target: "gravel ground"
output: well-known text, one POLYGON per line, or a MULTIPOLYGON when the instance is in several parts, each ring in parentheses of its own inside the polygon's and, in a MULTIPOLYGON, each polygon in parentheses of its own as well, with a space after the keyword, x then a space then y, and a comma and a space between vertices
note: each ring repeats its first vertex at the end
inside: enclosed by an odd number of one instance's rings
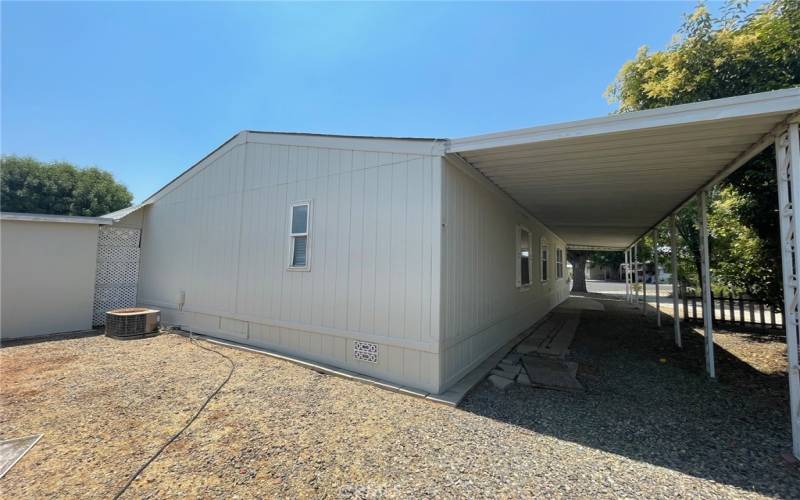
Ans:
MULTIPOLYGON (((573 349, 587 392, 579 394, 534 389, 516 385, 502 393, 483 382, 457 409, 313 371, 262 355, 214 346, 232 357, 237 367, 233 377, 193 425, 148 468, 124 495, 128 498, 193 497, 471 497, 706 497, 757 496, 800 497, 800 473, 778 458, 790 442, 784 376, 759 372, 720 354, 720 383, 708 382, 702 375, 702 349, 698 360, 693 358, 697 334, 688 339, 685 354, 670 348, 669 328, 656 332, 621 301, 604 302, 607 312, 584 312, 573 349), (760 381, 768 391, 740 391, 738 369, 748 385, 760 381)), ((6 498, 59 497, 108 497, 116 493, 131 473, 181 427, 228 372, 226 361, 173 334, 144 340, 118 341, 96 336, 9 347, 0 350, 1 385, 0 432, 4 438, 42 432, 45 436, 0 482, 0 494, 6 498)))

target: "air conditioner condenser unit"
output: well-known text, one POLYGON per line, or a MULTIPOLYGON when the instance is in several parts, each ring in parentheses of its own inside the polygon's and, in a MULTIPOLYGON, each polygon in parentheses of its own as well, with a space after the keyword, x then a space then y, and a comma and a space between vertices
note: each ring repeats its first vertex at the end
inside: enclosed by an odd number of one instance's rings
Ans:
POLYGON ((149 335, 158 331, 160 320, 160 310, 145 308, 124 308, 108 311, 106 314, 106 320, 105 331, 107 336, 122 338, 149 335))

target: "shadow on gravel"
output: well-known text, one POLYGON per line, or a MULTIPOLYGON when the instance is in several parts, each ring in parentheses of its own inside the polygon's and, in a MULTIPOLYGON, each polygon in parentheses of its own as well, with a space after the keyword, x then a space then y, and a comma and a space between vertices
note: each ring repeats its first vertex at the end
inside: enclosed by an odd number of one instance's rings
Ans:
POLYGON ((8 340, 0 339, 0 348, 26 345, 50 342, 72 339, 103 335, 105 330, 102 327, 97 329, 87 330, 54 334, 8 340))
POLYGON ((687 474, 767 495, 800 498, 800 470, 784 461, 780 455, 790 449, 791 437, 788 410, 788 381, 785 375, 765 375, 721 348, 716 347, 718 382, 709 380, 704 373, 703 336, 690 329, 684 330, 684 350, 679 350, 673 345, 671 318, 667 317, 661 330, 656 329, 652 316, 645 317, 625 301, 589 295, 604 302, 607 311, 583 311, 572 350, 574 359, 580 363, 578 377, 588 390, 584 394, 574 394, 517 386, 505 392, 496 391, 484 384, 465 399, 461 406, 464 410, 568 441, 687 474))

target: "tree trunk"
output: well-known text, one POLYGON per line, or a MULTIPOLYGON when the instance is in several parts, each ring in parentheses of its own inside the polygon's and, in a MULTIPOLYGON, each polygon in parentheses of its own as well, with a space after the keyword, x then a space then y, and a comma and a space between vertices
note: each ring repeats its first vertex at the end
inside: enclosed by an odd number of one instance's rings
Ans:
POLYGON ((570 254, 570 260, 573 266, 573 281, 572 292, 587 292, 586 284, 585 265, 589 256, 589 252, 583 251, 572 251, 570 254))

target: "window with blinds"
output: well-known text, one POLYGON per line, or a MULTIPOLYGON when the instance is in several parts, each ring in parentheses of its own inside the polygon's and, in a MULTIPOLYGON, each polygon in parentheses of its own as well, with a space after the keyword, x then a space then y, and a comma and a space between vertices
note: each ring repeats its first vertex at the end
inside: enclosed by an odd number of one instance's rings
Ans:
POLYGON ((303 270, 308 270, 310 266, 309 251, 310 215, 310 202, 296 202, 291 207, 290 235, 290 269, 303 270))
POLYGON ((561 280, 564 276, 564 272, 563 257, 564 252, 562 248, 556 248, 556 270, 557 278, 561 280))

